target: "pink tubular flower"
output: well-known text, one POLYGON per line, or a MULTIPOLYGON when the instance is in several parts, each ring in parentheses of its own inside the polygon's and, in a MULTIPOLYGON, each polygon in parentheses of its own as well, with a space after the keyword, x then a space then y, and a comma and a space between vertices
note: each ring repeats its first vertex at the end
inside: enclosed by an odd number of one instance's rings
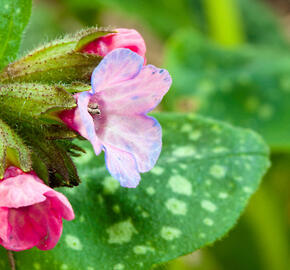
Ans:
POLYGON ((91 81, 92 85, 92 91, 87 91, 75 95, 78 106, 76 109, 69 111, 64 111, 61 116, 62 120, 71 128, 77 131, 91 142, 97 156, 103 150, 105 154, 106 166, 113 177, 119 181, 122 186, 127 187, 136 187, 140 180, 140 173, 149 171, 155 164, 160 154, 162 143, 162 135, 161 128, 157 120, 146 115, 157 106, 170 87, 171 83, 171 78, 169 74, 166 70, 157 68, 151 65, 143 66, 143 58, 137 54, 128 49, 116 49, 107 55, 101 62, 93 72, 91 81))
POLYGON ((132 29, 128 29, 118 28, 120 29, 115 29, 116 33, 111 33, 97 39, 85 46, 85 48, 81 51, 92 54, 97 54, 103 57, 113 50, 119 48, 127 48, 135 52, 141 56, 145 59, 146 47, 145 43, 142 37, 136 30, 132 29))
POLYGON ((72 208, 65 196, 60 193, 55 191, 43 183, 34 172, 25 173, 16 167, 9 167, 6 171, 4 177, 0 182, 0 244, 10 250, 19 251, 29 249, 35 246, 42 250, 47 250, 53 248, 60 238, 62 231, 62 218, 69 220, 74 219, 74 213, 72 208))

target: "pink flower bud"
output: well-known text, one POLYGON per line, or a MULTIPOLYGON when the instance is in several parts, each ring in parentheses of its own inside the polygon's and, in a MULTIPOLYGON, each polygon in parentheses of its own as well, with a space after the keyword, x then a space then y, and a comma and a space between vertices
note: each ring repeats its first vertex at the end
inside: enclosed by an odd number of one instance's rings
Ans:
POLYGON ((52 248, 57 244, 62 232, 62 218, 69 220, 74 219, 74 212, 69 202, 65 196, 47 186, 43 182, 33 171, 26 173, 15 167, 9 167, 6 171, 4 177, 0 182, 0 244, 10 250, 19 251, 29 249, 35 246, 42 250, 47 250, 52 248))
POLYGON ((127 48, 143 57, 145 60, 146 47, 145 43, 142 37, 136 30, 132 29, 128 29, 118 28, 120 29, 115 29, 116 33, 112 33, 104 36, 97 39, 85 46, 82 52, 93 54, 97 54, 103 57, 113 50, 119 48, 127 48))

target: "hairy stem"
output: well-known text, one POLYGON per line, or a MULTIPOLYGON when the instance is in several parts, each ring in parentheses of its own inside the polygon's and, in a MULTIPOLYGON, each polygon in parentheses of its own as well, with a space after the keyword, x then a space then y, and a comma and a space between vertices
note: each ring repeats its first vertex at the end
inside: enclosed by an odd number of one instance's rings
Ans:
POLYGON ((16 270, 16 268, 14 256, 12 251, 11 250, 7 250, 7 253, 9 261, 11 268, 11 270, 16 270))

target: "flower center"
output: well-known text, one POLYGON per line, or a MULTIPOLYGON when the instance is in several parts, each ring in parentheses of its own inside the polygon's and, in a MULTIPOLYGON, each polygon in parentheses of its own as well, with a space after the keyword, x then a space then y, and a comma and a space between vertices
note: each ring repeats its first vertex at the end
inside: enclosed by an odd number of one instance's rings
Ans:
POLYGON ((101 113, 101 112, 97 103, 90 103, 88 106, 88 112, 93 115, 100 115, 101 113))

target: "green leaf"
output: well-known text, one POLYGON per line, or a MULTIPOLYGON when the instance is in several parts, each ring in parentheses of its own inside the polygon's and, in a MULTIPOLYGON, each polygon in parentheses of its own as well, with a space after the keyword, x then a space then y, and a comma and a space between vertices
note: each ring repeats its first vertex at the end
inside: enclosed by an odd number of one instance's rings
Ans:
POLYGON ((31 122, 36 119, 42 118, 43 119, 50 119, 54 118, 52 111, 54 112, 66 109, 70 109, 76 106, 75 100, 72 95, 67 92, 60 86, 55 86, 36 83, 14 83, 10 84, 0 85, 0 98, 1 108, 0 116, 8 121, 17 119, 18 120, 31 122))
POLYGON ((31 0, 0 0, 0 54, 0 70, 6 65, 10 62, 14 60, 17 55, 21 40, 22 34, 29 20, 30 15, 31 11, 31 0))
POLYGON ((263 182, 258 191, 251 200, 244 214, 239 223, 227 238, 219 242, 208 250, 218 263, 220 269, 231 269, 234 264, 236 270, 276 270, 287 269, 289 264, 289 243, 287 222, 288 216, 287 206, 289 201, 290 158, 289 154, 271 155, 271 167, 264 178, 263 182))
POLYGON ((203 38, 196 33, 183 31, 176 34, 170 41, 168 45, 166 58, 167 66, 174 79, 173 88, 167 96, 167 102, 163 103, 170 110, 195 111, 201 114, 232 123, 236 125, 253 129, 261 134, 272 149, 281 151, 290 150, 290 127, 289 123, 290 115, 290 68, 289 53, 248 46, 241 47, 236 50, 227 50, 203 38))
POLYGON ((161 114, 157 117, 163 127, 163 150, 157 165, 151 172, 143 174, 141 184, 135 189, 121 188, 116 180, 111 178, 104 165, 103 156, 95 157, 91 146, 86 142, 78 143, 87 149, 87 154, 76 160, 79 172, 84 181, 77 189, 60 189, 67 195, 73 206, 76 214, 76 219, 71 222, 65 222, 63 236, 55 249, 44 253, 35 249, 15 254, 17 266, 24 270, 30 270, 32 266, 52 270, 100 269, 104 270, 149 269, 152 265, 171 260, 179 256, 192 252, 221 238, 233 227, 248 201, 257 188, 264 173, 269 165, 268 156, 268 149, 260 137, 251 131, 233 127, 219 122, 197 117, 174 114, 161 114))
POLYGON ((31 169, 31 165, 30 152, 27 146, 23 143, 21 139, 15 131, 10 128, 7 124, 0 119, 0 179, 2 179, 6 168, 6 166, 13 165, 20 167, 24 171, 28 171, 31 169))

